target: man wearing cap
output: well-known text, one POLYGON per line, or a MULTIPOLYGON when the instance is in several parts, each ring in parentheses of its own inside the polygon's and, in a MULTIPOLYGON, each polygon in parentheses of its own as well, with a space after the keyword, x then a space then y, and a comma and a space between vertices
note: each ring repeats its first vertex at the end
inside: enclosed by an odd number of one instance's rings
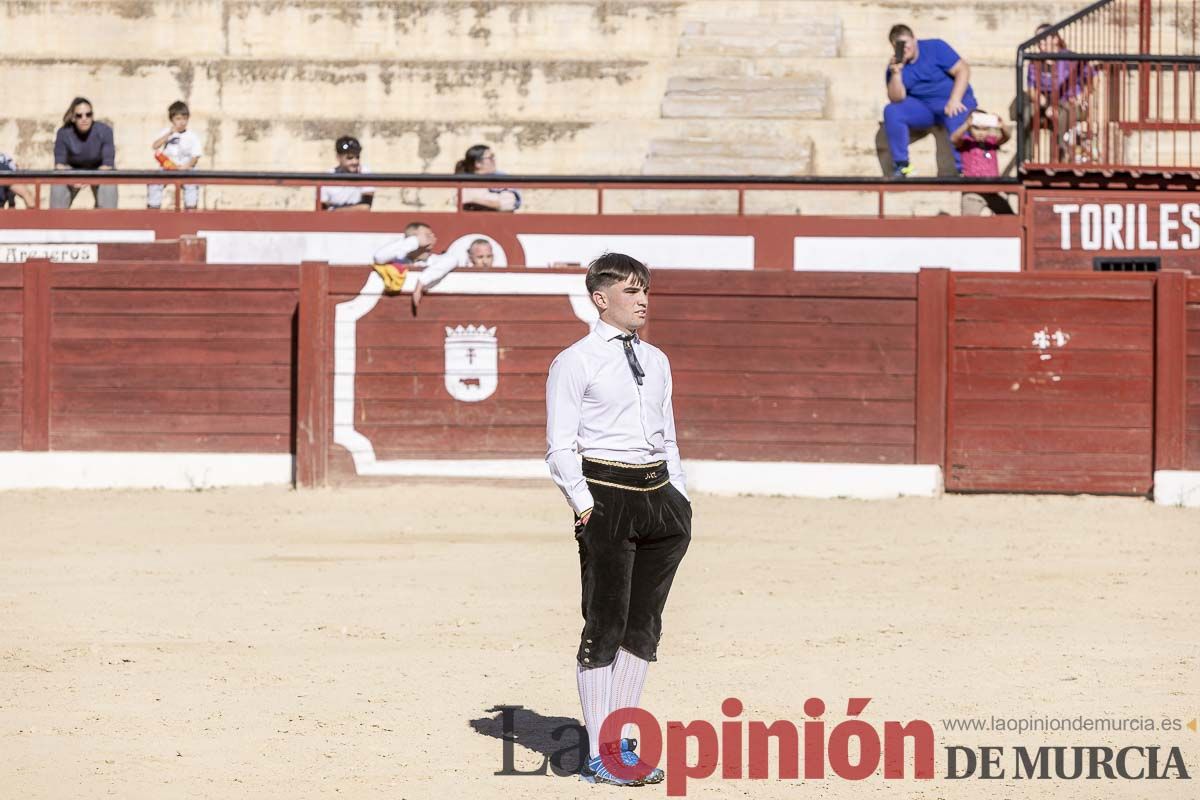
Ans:
MULTIPOLYGON (((357 210, 371 210, 375 189, 369 186, 345 185, 343 186, 322 186, 320 194, 322 209, 332 211, 357 210)), ((330 171, 336 174, 364 174, 370 171, 363 168, 361 162, 361 146, 358 140, 351 136, 343 136, 336 140, 335 149, 338 165, 330 171)))

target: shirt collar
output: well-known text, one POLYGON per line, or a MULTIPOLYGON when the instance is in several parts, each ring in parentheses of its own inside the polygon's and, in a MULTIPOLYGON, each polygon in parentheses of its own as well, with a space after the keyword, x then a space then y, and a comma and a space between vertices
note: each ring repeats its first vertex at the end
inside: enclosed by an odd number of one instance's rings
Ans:
MULTIPOLYGON (((594 333, 599 336, 605 341, 611 341, 618 337, 628 335, 623 331, 601 320, 597 320, 593 329, 594 333)), ((635 332, 633 342, 641 341, 635 332)))

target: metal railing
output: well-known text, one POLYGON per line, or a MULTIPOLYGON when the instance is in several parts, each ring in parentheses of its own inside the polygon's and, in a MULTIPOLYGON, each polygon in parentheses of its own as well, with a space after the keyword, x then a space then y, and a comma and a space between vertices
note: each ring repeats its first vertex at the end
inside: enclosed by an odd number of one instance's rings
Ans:
MULTIPOLYGON (((320 189, 324 186, 371 186, 377 190, 413 188, 455 190, 457 211, 463 211, 463 190, 467 188, 504 188, 574 190, 591 192, 594 198, 592 210, 577 213, 601 215, 614 212, 606 204, 606 193, 625 191, 671 191, 724 192, 734 196, 727 212, 704 210, 684 213, 726 214, 740 216, 756 213, 747 203, 754 193, 796 191, 821 195, 829 193, 851 193, 863 195, 872 209, 853 216, 888 216, 888 196, 918 193, 942 194, 956 197, 964 192, 1022 195, 1020 183, 1015 179, 926 178, 897 181, 860 177, 752 176, 540 175, 451 175, 373 173, 361 175, 332 174, 327 172, 162 171, 150 170, 45 170, 4 173, 4 182, 32 186, 35 208, 44 209, 48 186, 63 184, 102 185, 165 184, 175 195, 174 211, 183 211, 180 196, 182 185, 305 188, 313 190, 314 210, 321 210, 320 189)), ((525 205, 520 213, 538 213, 542 210, 525 205)))
POLYGON ((1040 33, 1019 47, 1017 62, 1017 106, 1023 134, 1018 141, 1018 161, 1025 171, 1169 172, 1200 170, 1200 19, 1200 0, 1102 0, 1040 33))

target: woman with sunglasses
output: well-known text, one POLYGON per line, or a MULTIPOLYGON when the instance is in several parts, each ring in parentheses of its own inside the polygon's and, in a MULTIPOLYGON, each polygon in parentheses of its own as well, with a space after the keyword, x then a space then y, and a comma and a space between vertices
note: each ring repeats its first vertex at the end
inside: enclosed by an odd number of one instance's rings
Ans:
MULTIPOLYGON (((86 98, 76 96, 64 115, 62 127, 58 128, 54 148, 55 170, 87 169, 113 170, 115 160, 115 146, 112 128, 94 119, 93 107, 86 98)), ((86 184, 55 184, 51 190, 51 208, 69 208, 77 194, 86 184)), ((113 184, 91 186, 97 208, 117 208, 117 186, 113 184)))

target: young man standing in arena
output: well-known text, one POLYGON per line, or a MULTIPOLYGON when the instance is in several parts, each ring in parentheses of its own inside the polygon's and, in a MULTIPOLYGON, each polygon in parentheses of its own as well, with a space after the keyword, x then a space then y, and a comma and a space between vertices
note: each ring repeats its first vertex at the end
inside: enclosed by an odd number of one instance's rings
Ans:
POLYGON ((665 353, 637 337, 647 318, 650 273, 642 263, 624 254, 609 253, 590 263, 585 283, 600 317, 589 334, 558 355, 551 366, 547 386, 547 460, 553 478, 575 512, 575 532, 580 554, 584 626, 577 654, 577 681, 590 748, 585 780, 624 786, 663 781, 663 771, 639 761, 628 724, 617 741, 600 741, 604 719, 617 709, 637 707, 650 660, 654 662, 661 632, 661 616, 677 568, 688 547, 691 535, 691 511, 673 421, 671 368, 665 353))

